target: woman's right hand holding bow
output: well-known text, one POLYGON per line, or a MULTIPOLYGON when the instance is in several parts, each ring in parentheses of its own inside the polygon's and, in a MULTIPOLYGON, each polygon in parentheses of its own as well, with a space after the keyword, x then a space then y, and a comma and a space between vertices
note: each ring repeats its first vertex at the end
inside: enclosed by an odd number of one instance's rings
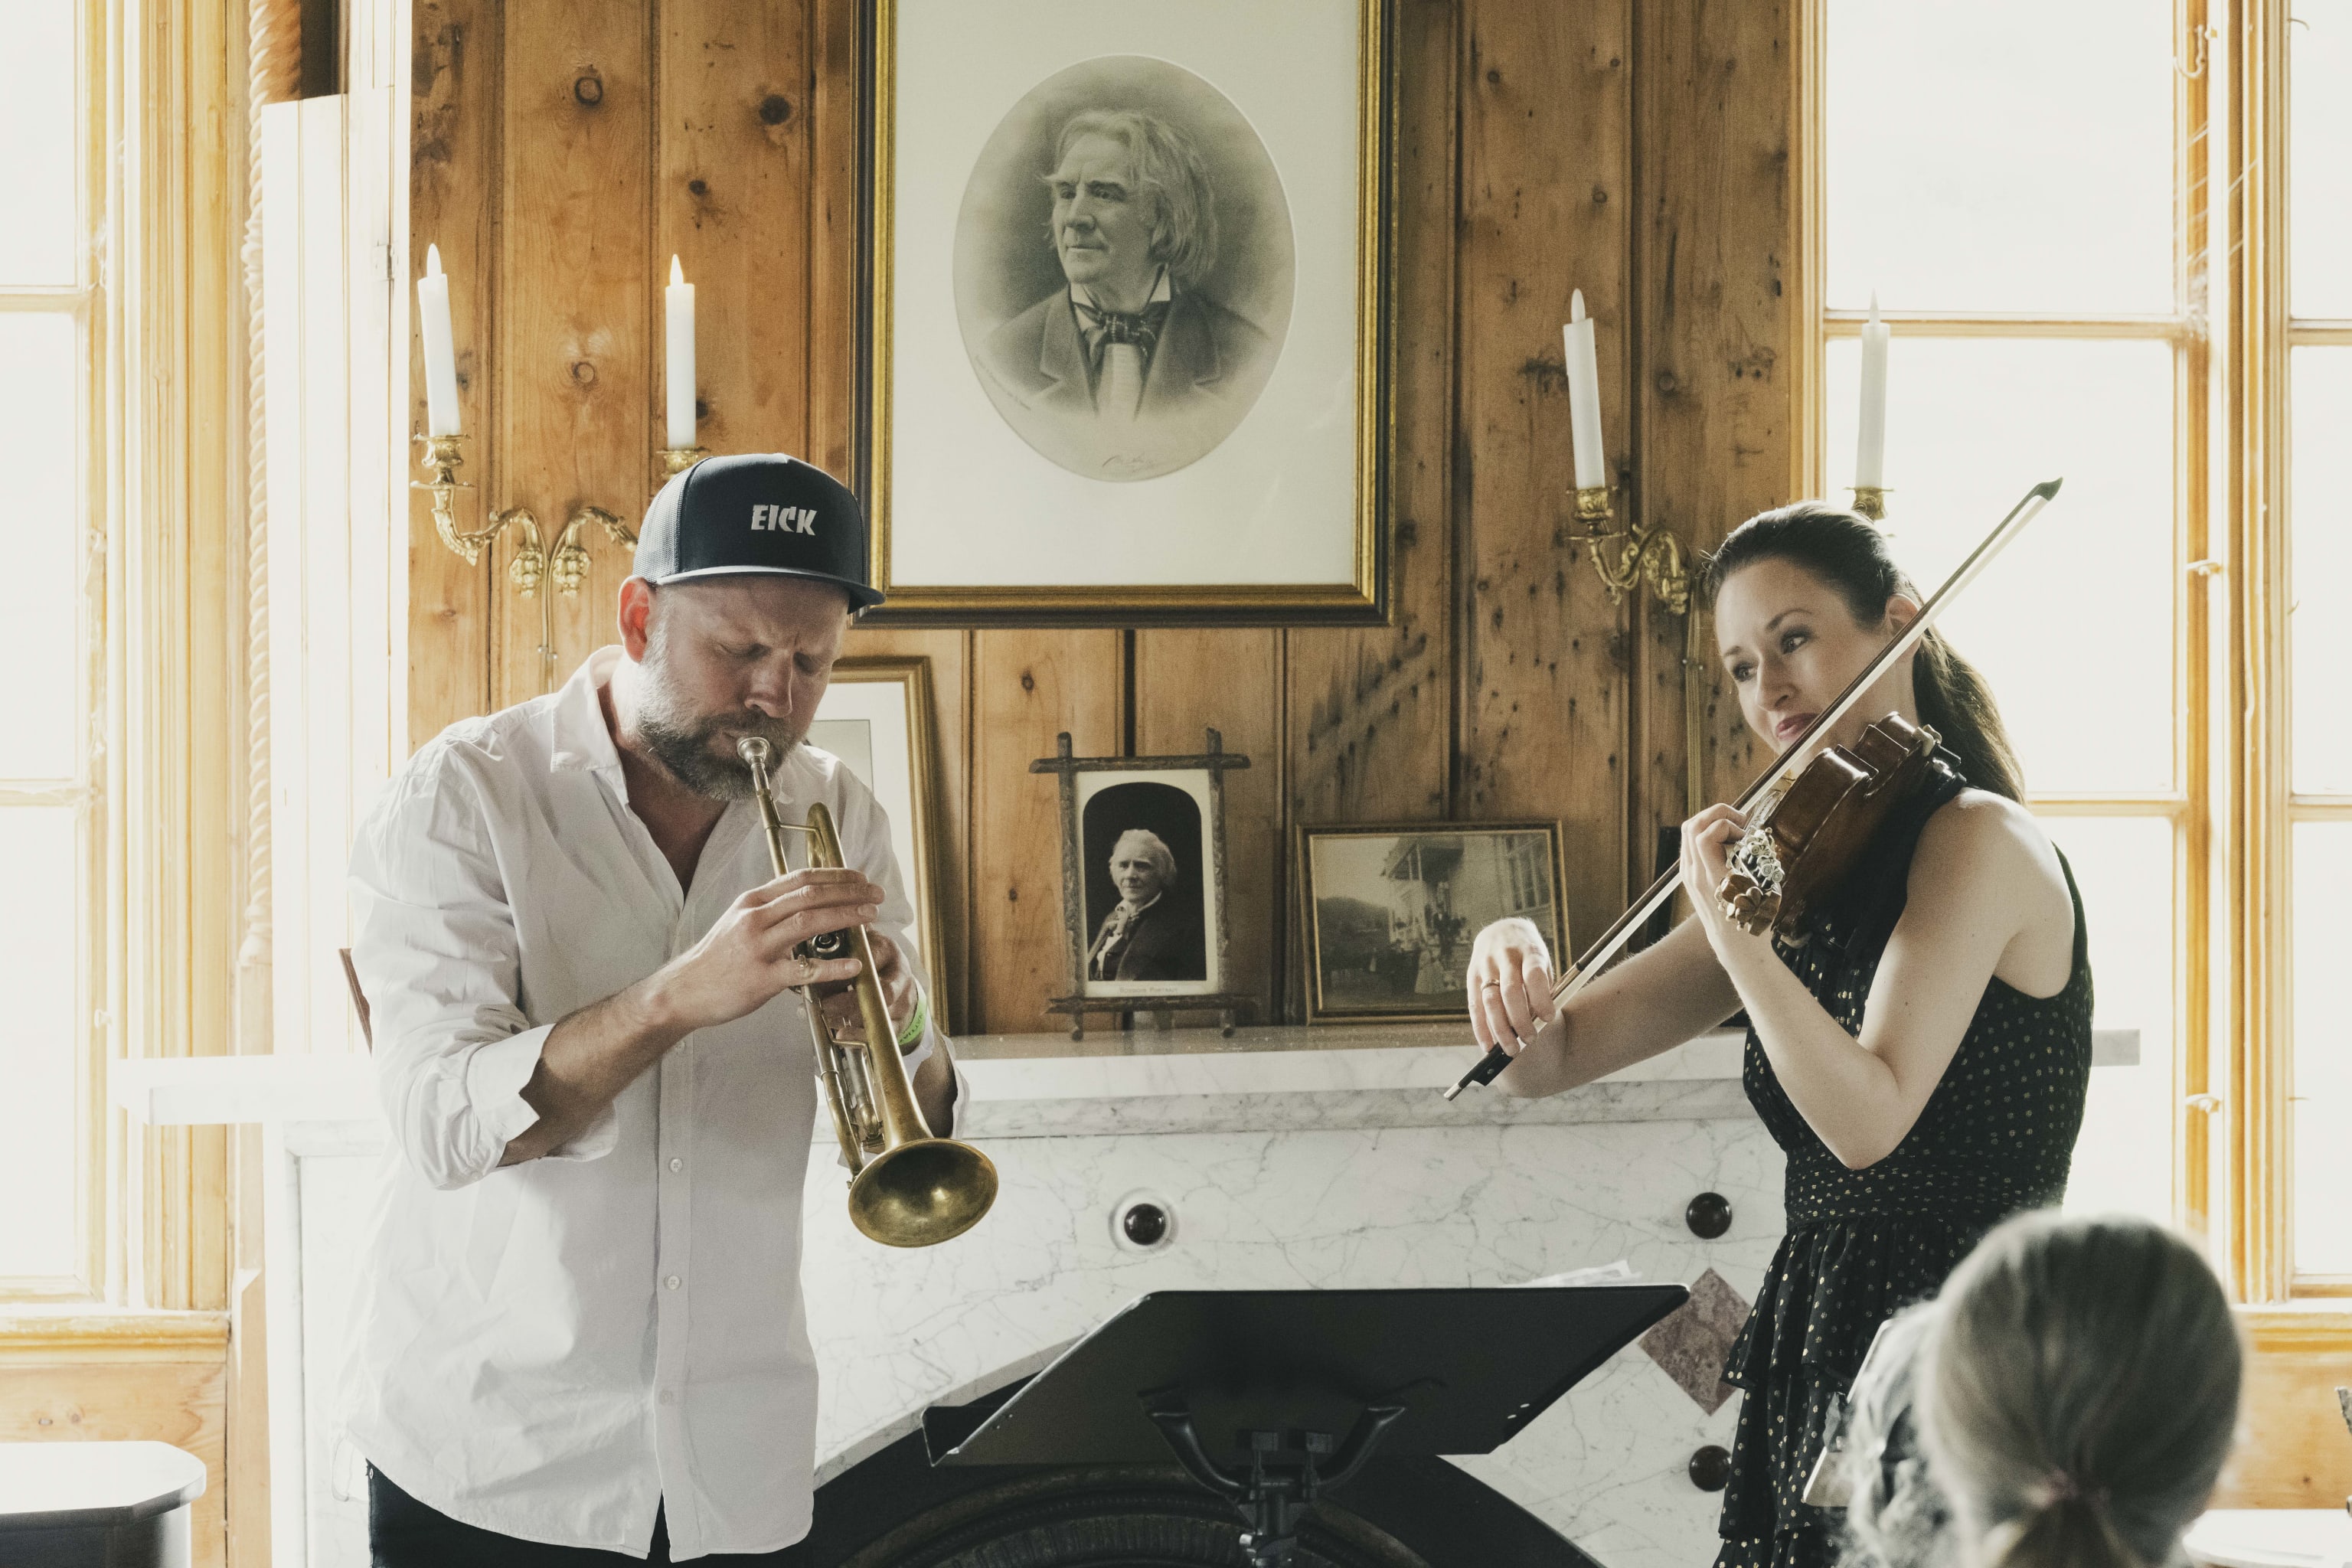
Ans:
POLYGON ((1482 1050, 1499 1045, 1515 1057, 1534 1041, 1543 1026, 1559 1016, 1552 994, 1554 983, 1550 954, 1538 927, 1525 918, 1507 918, 1486 926, 1476 938, 1467 972, 1468 1008, 1476 1041, 1482 1050))

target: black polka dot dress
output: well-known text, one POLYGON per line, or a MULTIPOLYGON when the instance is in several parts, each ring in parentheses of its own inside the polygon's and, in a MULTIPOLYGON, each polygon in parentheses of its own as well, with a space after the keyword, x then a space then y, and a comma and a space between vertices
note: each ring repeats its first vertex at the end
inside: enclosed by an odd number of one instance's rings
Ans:
MULTIPOLYGON (((1987 1229, 2011 1212, 2062 1200, 2089 1082, 2093 991, 2080 894, 2065 870, 2076 923, 2072 973, 2064 989, 2050 998, 2030 998, 1997 979, 1990 981, 1955 1057, 1910 1132, 1891 1154, 1864 1170, 1849 1170, 1818 1138, 1785 1094, 1752 1027, 1748 1036, 1743 1073, 1748 1097, 1786 1155, 1785 1202, 1790 1229, 1769 1268, 1748 1321, 1727 1357, 1727 1380, 1745 1391, 1721 1521, 1717 1568, 1827 1568, 1835 1559, 1841 1514, 1800 1500, 1822 1446, 1832 1394, 1844 1394, 1879 1324, 1901 1308, 1931 1295, 1987 1229)), ((1926 791, 1881 830, 1835 906, 1817 910, 1797 946, 1775 939, 1775 949, 1844 1029, 1858 1034, 1878 963, 1905 901, 1910 861, 1927 818, 1962 787, 1956 777, 1926 791)))

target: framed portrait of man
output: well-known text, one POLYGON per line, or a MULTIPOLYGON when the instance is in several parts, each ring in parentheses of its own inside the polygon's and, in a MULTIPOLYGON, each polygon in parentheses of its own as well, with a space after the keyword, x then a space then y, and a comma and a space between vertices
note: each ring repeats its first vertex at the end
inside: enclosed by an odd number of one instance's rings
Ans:
POLYGON ((1385 616, 1387 0, 869 0, 866 380, 859 466, 885 620, 1089 624, 1377 622, 1385 616))

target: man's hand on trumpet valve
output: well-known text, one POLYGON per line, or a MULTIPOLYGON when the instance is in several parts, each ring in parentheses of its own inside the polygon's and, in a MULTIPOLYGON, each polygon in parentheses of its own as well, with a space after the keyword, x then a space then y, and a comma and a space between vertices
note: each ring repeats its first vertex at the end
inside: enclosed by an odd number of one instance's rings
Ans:
MULTIPOLYGON (((918 993, 918 984, 898 947, 877 930, 868 933, 887 1006, 895 1028, 904 1029, 912 1014, 918 993)), ((865 1029, 855 994, 845 983, 825 988, 821 1002, 831 1031, 837 1039, 864 1040, 865 1029)))
POLYGON ((1476 938, 1467 971, 1468 1009, 1477 1044, 1483 1051, 1499 1044, 1516 1057, 1559 1012, 1552 999, 1554 979, 1547 943, 1532 921, 1511 917, 1487 925, 1476 938))
POLYGON ((855 957, 816 961, 797 956, 796 948, 815 936, 864 925, 878 917, 883 890, 854 869, 812 868, 772 879, 739 896, 697 945, 652 977, 658 1013, 681 1033, 713 1026, 747 1016, 789 987, 847 984, 860 970, 855 957))

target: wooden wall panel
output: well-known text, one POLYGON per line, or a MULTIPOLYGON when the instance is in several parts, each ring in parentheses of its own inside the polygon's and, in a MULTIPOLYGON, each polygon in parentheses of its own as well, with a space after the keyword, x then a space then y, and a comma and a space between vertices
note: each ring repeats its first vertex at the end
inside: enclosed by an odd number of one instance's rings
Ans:
POLYGON ((2316 1302, 2299 1309, 2247 1309, 2240 1316, 2252 1351, 2242 1388, 2240 1443, 2217 1488, 2211 1506, 2227 1509, 2272 1508, 2335 1510, 2352 1497, 2352 1436, 2338 1408, 2335 1389, 2352 1385, 2352 1311, 2315 1310, 2316 1302))
POLYGON ((1227 881, 1228 968, 1224 989, 1259 996, 1258 1022, 1279 1017, 1281 975, 1271 934, 1282 930, 1287 879, 1282 801, 1284 666, 1280 631, 1246 629, 1227 631, 1147 630, 1135 634, 1134 752, 1139 755, 1195 753, 1204 749, 1206 729, 1218 729, 1224 751, 1250 757, 1251 767, 1224 773, 1227 881))
MULTIPOLYGON (((1723 8, 1697 0, 1666 0, 1640 7, 1635 89, 1641 216, 1635 240, 1639 289, 1639 477, 1636 491, 1644 521, 1670 528, 1687 548, 1709 549, 1748 515, 1796 498, 1791 381, 1801 351, 1792 132, 1798 88, 1796 5, 1791 1, 1723 8)), ((1633 852, 1641 857, 1659 826, 1685 816, 1685 622, 1648 604, 1634 721, 1642 765, 1633 852)), ((1713 656, 1712 626, 1700 616, 1701 792, 1707 802, 1733 797, 1766 763, 1713 656)))
POLYGON ((652 447, 666 444, 659 304, 674 253, 697 289, 699 442, 714 452, 808 451, 806 375, 812 245, 806 216, 811 185, 806 14, 798 5, 745 6, 737 0, 665 0, 661 6, 656 120, 658 163, 654 243, 646 258, 656 326, 645 405, 653 439, 645 451, 647 497, 664 477, 652 466, 652 447))
POLYGON ((1047 1000, 1068 990, 1067 954, 1061 897, 1060 819, 1056 780, 1028 773, 1031 761, 1055 754, 1056 734, 1066 730, 1079 756, 1119 753, 1124 673, 1121 633, 1112 630, 1064 631, 991 630, 974 636, 971 762, 973 839, 971 846, 971 1001, 974 1024, 997 1033, 1062 1027, 1043 1010, 1047 1000))
MULTIPOLYGON (((1604 924, 1649 855, 1650 824, 1681 816, 1680 626, 1609 604, 1574 533, 1559 326, 1576 287, 1599 321, 1607 425, 1622 465, 1620 507, 1691 533, 1784 496, 1789 307, 1775 291, 1788 260, 1788 4, 1724 15, 1679 0, 1662 12, 1528 5, 1520 0, 1396 0, 1390 501, 1394 528, 1391 625, 1360 629, 853 632, 851 651, 929 657, 940 704, 944 998, 966 1030, 1041 1026, 1043 1002, 1065 984, 1053 792, 1025 771, 1068 728, 1086 750, 1190 751, 1211 722, 1256 764, 1231 783, 1234 952, 1272 1008, 1298 1005, 1289 841, 1299 823, 1539 816, 1568 823, 1572 931, 1604 924)), ((857 440, 860 10, 856 0, 686 0, 499 8, 484 0, 418 0, 415 28, 412 250, 438 239, 454 274, 468 426, 484 502, 532 507, 551 536, 581 501, 634 516, 652 489, 660 424, 659 289, 675 250, 698 285, 703 440, 715 450, 786 448, 846 475, 857 440)), ((457 716, 540 690, 536 605, 437 552, 417 504, 411 605, 413 739, 457 716)), ((626 563, 600 541, 589 589, 558 616, 559 674, 608 637, 613 593, 626 563)))
MULTIPOLYGON (((653 441, 652 400, 658 395, 658 353, 649 353, 649 331, 660 295, 649 275, 650 24, 646 6, 575 2, 513 6, 504 13, 500 105, 505 225, 500 253, 501 505, 530 508, 550 546, 577 507, 596 504, 626 518, 643 510, 653 441)), ((593 566, 578 595, 553 597, 554 662, 542 664, 541 603, 516 595, 502 575, 496 585, 494 701, 511 704, 552 689, 588 651, 613 640, 617 586, 629 573, 625 555, 592 528, 583 534, 593 566)), ((498 564, 501 574, 515 552, 512 541, 501 541, 498 564)))
POLYGON ((1286 632, 1286 813, 1292 823, 1440 818, 1448 807, 1453 696, 1452 590, 1455 7, 1445 0, 1401 0, 1395 42, 1401 76, 1391 177, 1395 215, 1390 508, 1396 521, 1390 626, 1367 629, 1303 629, 1286 632))
MULTIPOLYGON (((503 443, 482 438, 497 427, 499 378, 489 374, 500 234, 496 143, 499 36, 493 0, 415 0, 409 128, 409 246, 404 288, 424 273, 428 247, 437 245, 451 284, 451 305, 463 426, 472 437, 461 477, 478 488, 459 494, 458 527, 476 528, 502 473, 503 443)), ((491 704, 490 563, 469 567, 437 539, 427 493, 412 489, 409 507, 407 741, 411 751, 458 719, 486 711, 491 704)), ((427 429, 421 334, 410 332, 411 430, 427 429)), ((421 478, 414 444, 397 457, 396 471, 421 478)))
POLYGON ((1456 491, 1457 553, 1466 578, 1457 611, 1465 662, 1453 815, 1467 818, 1558 817, 1565 824, 1570 942, 1613 920, 1625 896, 1627 689, 1633 672, 1626 612, 1611 605, 1575 540, 1561 323, 1579 288, 1597 327, 1604 419, 1615 452, 1628 449, 1623 374, 1631 294, 1626 238, 1631 18, 1626 0, 1584 6, 1531 6, 1510 0, 1465 0, 1466 43, 1462 72, 1456 416, 1465 476, 1456 491))

